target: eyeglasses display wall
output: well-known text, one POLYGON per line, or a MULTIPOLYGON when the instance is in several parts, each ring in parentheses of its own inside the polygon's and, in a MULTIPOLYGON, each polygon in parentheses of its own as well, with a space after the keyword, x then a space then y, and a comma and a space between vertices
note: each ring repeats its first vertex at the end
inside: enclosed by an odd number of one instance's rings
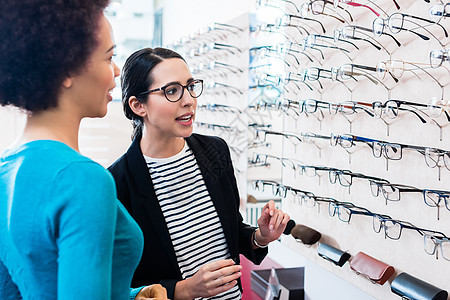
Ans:
POLYGON ((306 246, 289 236, 282 237, 282 243, 317 264, 355 285, 378 299, 399 299, 391 292, 390 284, 397 274, 405 272, 445 290, 450 290, 450 282, 445 274, 450 274, 450 125, 450 108, 449 104, 450 66, 449 60, 450 3, 438 1, 405 1, 399 0, 353 1, 257 0, 256 15, 213 26, 191 37, 192 51, 189 61, 196 78, 214 81, 204 85, 210 96, 199 99, 197 131, 223 136, 236 156, 235 165, 243 197, 247 192, 258 198, 282 199, 282 207, 296 222, 317 230, 322 236, 319 243, 330 245, 352 255, 364 252, 395 268, 395 275, 383 285, 375 285, 364 276, 358 276, 348 265, 338 268, 317 254, 318 244, 306 246), (201 45, 209 51, 213 48, 224 57, 201 55, 201 45))
POLYGON ((229 146, 235 168, 238 185, 241 195, 246 195, 247 177, 247 157, 248 139, 247 135, 248 123, 246 112, 247 108, 248 72, 248 51, 249 35, 248 16, 247 14, 225 23, 212 23, 169 45, 181 54, 187 61, 194 79, 203 79, 204 89, 202 95, 198 99, 195 127, 194 131, 203 134, 219 136, 223 138, 229 146))

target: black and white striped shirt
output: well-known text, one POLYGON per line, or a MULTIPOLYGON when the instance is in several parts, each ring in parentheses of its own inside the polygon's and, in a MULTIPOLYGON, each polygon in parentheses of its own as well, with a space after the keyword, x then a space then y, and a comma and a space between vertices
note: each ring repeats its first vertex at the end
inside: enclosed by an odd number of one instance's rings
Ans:
MULTIPOLYGON (((167 224, 169 232, 183 279, 191 278, 204 264, 222 259, 229 259, 230 256, 225 237, 219 218, 208 192, 193 152, 186 143, 183 150, 176 155, 168 158, 157 159, 144 156, 153 182, 155 192, 167 224)), ((207 299, 241 299, 240 291, 237 285, 226 292, 207 299)))

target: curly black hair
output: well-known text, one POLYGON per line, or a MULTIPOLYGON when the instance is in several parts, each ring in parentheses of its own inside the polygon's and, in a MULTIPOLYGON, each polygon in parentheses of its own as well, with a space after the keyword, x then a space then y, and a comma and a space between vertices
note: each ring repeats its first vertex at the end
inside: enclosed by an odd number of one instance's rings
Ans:
POLYGON ((57 106, 57 99, 62 83, 67 76, 76 75, 84 68, 90 55, 98 43, 96 36, 100 19, 99 17, 108 4, 109 0, 0 0, 0 105, 13 105, 31 112, 37 112, 57 106))

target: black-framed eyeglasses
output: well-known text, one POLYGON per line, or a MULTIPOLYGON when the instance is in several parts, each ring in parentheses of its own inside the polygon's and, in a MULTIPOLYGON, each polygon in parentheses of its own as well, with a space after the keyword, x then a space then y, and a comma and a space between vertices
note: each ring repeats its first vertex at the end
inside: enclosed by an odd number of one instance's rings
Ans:
POLYGON ((286 198, 288 188, 285 186, 275 181, 269 180, 255 180, 251 183, 253 184, 253 189, 256 190, 264 192, 266 187, 266 186, 270 186, 273 196, 278 196, 282 198, 286 198))
POLYGON ((196 98, 202 94, 203 90, 203 80, 197 79, 189 82, 186 86, 179 83, 170 83, 160 88, 155 89, 140 93, 136 96, 141 96, 149 94, 155 92, 159 91, 163 91, 166 99, 170 102, 177 102, 182 98, 184 93, 184 89, 188 89, 187 90, 191 97, 196 98))

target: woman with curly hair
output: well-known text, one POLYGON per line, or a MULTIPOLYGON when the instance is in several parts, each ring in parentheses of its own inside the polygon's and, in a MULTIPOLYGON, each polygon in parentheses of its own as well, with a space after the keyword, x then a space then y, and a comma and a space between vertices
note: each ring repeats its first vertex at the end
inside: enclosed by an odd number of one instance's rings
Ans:
POLYGON ((0 157, 0 300, 17 299, 147 299, 151 297, 167 299, 165 289, 159 285, 130 289, 132 276, 142 254, 143 238, 141 230, 117 199, 113 177, 103 167, 80 154, 78 147, 78 133, 81 120, 86 117, 103 117, 112 98, 110 93, 115 86, 115 79, 119 74, 119 70, 112 60, 114 46, 111 27, 102 11, 108 4, 108 0, 32 0, 12 1, 0 0, 0 104, 15 106, 27 112, 26 124, 22 135, 0 157))

